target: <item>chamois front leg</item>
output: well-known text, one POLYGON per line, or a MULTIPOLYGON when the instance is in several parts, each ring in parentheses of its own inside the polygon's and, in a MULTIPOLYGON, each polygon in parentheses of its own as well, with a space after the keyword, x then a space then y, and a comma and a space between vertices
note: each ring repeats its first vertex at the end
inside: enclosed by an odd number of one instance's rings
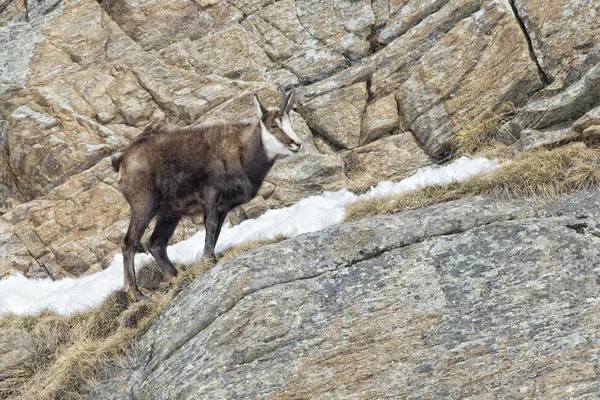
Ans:
POLYGON ((215 245, 220 235, 221 229, 227 215, 231 209, 232 208, 227 208, 222 210, 218 210, 218 223, 215 238, 215 245))
POLYGON ((216 261, 214 252, 219 231, 219 214, 218 207, 220 199, 220 193, 216 188, 210 187, 203 190, 204 212, 205 238, 205 245, 202 260, 208 261, 210 265, 214 265, 216 261))

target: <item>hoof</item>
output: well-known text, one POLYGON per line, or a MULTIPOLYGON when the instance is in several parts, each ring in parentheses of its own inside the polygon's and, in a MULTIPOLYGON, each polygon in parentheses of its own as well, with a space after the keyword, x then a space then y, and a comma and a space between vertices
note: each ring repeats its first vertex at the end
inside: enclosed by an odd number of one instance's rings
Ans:
POLYGON ((179 274, 177 270, 175 270, 175 274, 164 274, 164 277, 167 283, 174 283, 177 279, 177 277, 179 274))
POLYGON ((136 302, 143 301, 148 299, 148 297, 143 294, 138 290, 130 288, 126 290, 127 297, 128 296, 131 301, 136 302))
POLYGON ((203 256, 200 261, 201 264, 206 265, 211 267, 215 266, 217 262, 216 257, 204 256, 203 256))

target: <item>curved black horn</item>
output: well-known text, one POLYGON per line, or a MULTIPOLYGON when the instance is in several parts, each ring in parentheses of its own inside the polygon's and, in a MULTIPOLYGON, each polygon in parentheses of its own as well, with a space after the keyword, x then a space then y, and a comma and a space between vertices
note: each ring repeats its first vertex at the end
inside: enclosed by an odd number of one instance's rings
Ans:
POLYGON ((291 111, 292 107, 293 106, 296 99, 296 92, 294 87, 290 84, 286 89, 290 89, 290 93, 285 111, 287 113, 289 113, 291 111))
POLYGON ((286 111, 286 107, 288 103, 288 98, 287 89, 288 88, 281 85, 277 88, 282 94, 282 101, 278 113, 279 116, 283 116, 286 111))

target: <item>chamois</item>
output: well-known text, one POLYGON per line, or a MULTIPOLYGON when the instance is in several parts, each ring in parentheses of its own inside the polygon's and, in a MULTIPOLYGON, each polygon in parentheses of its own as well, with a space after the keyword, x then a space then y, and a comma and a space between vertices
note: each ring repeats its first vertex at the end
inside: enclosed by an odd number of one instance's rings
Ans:
POLYGON ((214 249, 224 221, 229 210, 254 198, 278 155, 287 155, 298 152, 301 147, 301 141, 292 128, 289 114, 296 97, 294 88, 290 85, 286 87, 279 87, 283 97, 279 109, 267 109, 255 94, 253 99, 258 120, 253 122, 235 122, 213 125, 166 129, 149 126, 120 154, 112 158, 113 169, 119 173, 118 187, 131 207, 130 225, 121 243, 124 267, 124 289, 134 301, 144 298, 137 285, 134 267, 134 256, 143 234, 152 218, 156 215, 156 224, 147 246, 168 280, 172 280, 178 272, 169 259, 166 250, 168 242, 183 215, 202 213, 206 232, 203 258, 215 263, 214 249))

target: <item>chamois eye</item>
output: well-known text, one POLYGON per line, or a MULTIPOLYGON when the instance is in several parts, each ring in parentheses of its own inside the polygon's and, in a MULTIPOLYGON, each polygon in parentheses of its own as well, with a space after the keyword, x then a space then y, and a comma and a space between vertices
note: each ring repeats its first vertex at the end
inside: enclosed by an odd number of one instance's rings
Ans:
POLYGON ((275 129, 279 129, 278 125, 272 125, 272 127, 270 128, 277 130, 275 129))

